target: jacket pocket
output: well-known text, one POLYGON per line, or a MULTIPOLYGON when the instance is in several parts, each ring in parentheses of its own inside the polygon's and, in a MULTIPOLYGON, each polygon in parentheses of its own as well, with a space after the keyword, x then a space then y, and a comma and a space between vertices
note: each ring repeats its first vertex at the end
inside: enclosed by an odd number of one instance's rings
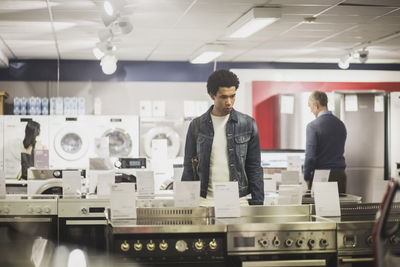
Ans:
POLYGON ((235 136, 235 140, 236 150, 240 157, 241 156, 246 156, 247 153, 248 143, 249 142, 251 137, 250 134, 247 134, 243 135, 235 136))

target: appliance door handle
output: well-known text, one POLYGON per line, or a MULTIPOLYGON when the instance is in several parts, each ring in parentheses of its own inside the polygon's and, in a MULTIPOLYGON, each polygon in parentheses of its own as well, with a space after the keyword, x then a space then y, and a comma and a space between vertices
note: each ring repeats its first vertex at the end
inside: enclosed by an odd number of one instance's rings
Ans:
POLYGON ((6 222, 7 223, 11 222, 26 223, 47 223, 52 222, 52 218, 33 218, 15 217, 9 218, 0 218, 0 223, 6 222))
POLYGON ((302 267, 309 266, 326 266, 326 263, 327 264, 325 259, 312 259, 308 260, 284 260, 264 261, 243 261, 242 264, 243 267, 252 267, 273 266, 282 266, 280 267, 287 266, 304 266, 302 267))
POLYGON ((89 225, 107 225, 107 221, 105 220, 66 220, 65 224, 68 225, 82 225, 80 226, 89 225))
POLYGON ((367 257, 365 258, 339 258, 339 261, 342 263, 349 263, 366 262, 372 262, 374 259, 371 257, 367 257))

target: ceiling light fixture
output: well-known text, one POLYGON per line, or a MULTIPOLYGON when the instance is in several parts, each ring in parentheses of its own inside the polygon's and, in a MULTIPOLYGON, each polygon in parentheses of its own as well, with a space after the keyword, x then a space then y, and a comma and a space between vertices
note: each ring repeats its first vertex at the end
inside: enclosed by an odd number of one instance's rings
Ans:
POLYGON ((114 16, 121 11, 121 10, 125 4, 126 4, 124 0, 105 0, 103 4, 104 10, 108 16, 114 16))
POLYGON ((205 64, 210 62, 214 60, 220 56, 222 54, 225 47, 224 45, 216 44, 206 44, 194 52, 194 53, 190 60, 190 63, 195 64, 205 64))
POLYGON ((107 54, 101 59, 100 63, 102 70, 105 74, 110 75, 114 73, 116 71, 117 67, 117 58, 115 57, 116 56, 111 54, 107 54))
POLYGON ((227 36, 231 38, 246 38, 251 35, 269 25, 280 19, 281 15, 281 9, 277 7, 273 8, 260 7, 253 8, 242 16, 227 28, 227 36))
POLYGON ((367 48, 362 48, 364 49, 358 51, 359 59, 360 62, 362 63, 366 63, 367 59, 368 61, 368 57, 369 51, 365 49, 367 48))

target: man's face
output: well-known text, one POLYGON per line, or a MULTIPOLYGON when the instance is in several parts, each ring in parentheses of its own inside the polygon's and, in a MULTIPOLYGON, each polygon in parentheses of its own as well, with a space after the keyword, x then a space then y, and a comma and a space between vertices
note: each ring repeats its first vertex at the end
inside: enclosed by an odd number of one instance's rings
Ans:
POLYGON ((308 104, 309 107, 311 112, 315 115, 316 118, 318 114, 318 106, 316 102, 314 101, 309 101, 308 104))
POLYGON ((219 87, 219 89, 216 95, 214 95, 210 94, 210 95, 214 102, 214 107, 212 113, 213 115, 220 116, 224 116, 230 113, 233 107, 235 100, 236 94, 236 90, 235 86, 231 86, 233 87, 219 87))

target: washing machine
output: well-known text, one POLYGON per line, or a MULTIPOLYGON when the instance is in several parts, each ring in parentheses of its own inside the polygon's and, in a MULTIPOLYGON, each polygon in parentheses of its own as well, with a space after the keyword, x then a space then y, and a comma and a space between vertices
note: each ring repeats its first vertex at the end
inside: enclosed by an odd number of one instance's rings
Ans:
POLYGON ((151 152, 151 148, 152 140, 157 139, 167 139, 167 150, 169 159, 174 159, 178 157, 183 157, 187 130, 190 123, 190 121, 184 121, 182 117, 182 119, 168 120, 148 120, 148 119, 140 121, 140 156, 143 157, 152 158, 151 152))
POLYGON ((0 141, 0 171, 3 171, 4 169, 4 136, 4 126, 3 124, 4 120, 4 116, 2 115, 0 115, 0 136, 1 134, 0 141))
MULTIPOLYGON (((139 120, 138 116, 132 115, 109 115, 105 116, 93 116, 91 120, 92 127, 95 134, 93 135, 95 138, 104 137, 109 137, 109 151, 111 159, 116 159, 121 157, 128 158, 134 158, 138 157, 139 153, 139 120)), ((94 143, 94 138, 92 139, 93 143, 94 143)))
POLYGON ((94 156, 94 142, 90 142, 94 133, 90 124, 90 116, 78 116, 74 117, 62 116, 52 116, 48 119, 50 124, 49 131, 49 138, 50 142, 49 151, 49 169, 87 169, 89 166, 89 158, 94 156))
POLYGON ((34 120, 40 124, 40 134, 36 140, 49 149, 49 116, 15 115, 4 115, 3 118, 4 122, 3 126, 4 136, 3 142, 4 146, 4 172, 6 178, 16 178, 21 170, 21 144, 24 138, 25 134, 25 128, 28 120, 34 120))

